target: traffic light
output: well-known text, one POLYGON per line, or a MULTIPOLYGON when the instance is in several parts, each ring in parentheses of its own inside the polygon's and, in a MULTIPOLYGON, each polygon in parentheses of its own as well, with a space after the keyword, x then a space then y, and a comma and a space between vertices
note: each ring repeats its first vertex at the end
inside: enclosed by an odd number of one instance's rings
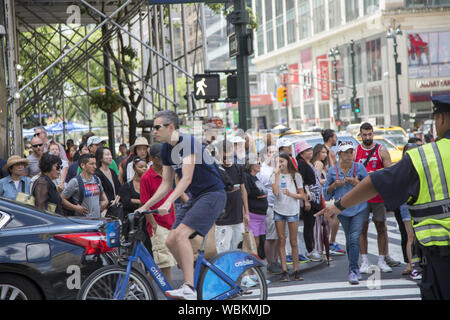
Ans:
POLYGON ((277 89, 277 98, 278 102, 282 102, 287 100, 287 88, 282 86, 277 89))
POLYGON ((354 105, 352 106, 354 114, 355 113, 356 114, 360 113, 360 107, 359 98, 356 98, 354 102, 354 105))

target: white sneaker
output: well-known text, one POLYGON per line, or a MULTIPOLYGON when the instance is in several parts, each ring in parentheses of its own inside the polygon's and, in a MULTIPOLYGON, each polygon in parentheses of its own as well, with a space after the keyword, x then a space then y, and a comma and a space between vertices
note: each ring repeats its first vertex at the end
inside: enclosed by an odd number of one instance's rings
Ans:
POLYGON ((385 260, 384 259, 378 262, 378 267, 380 268, 381 272, 385 273, 392 272, 392 268, 386 264, 385 260))
POLYGON ((187 284, 183 284, 179 289, 165 291, 165 295, 171 298, 179 300, 197 300, 197 295, 196 291, 191 289, 187 284))
POLYGON ((360 267, 360 273, 368 274, 368 271, 369 265, 368 261, 364 260, 363 260, 360 267))
POLYGON ((322 261, 322 256, 315 250, 313 250, 313 251, 307 254, 307 258, 311 259, 310 260, 315 262, 322 261))

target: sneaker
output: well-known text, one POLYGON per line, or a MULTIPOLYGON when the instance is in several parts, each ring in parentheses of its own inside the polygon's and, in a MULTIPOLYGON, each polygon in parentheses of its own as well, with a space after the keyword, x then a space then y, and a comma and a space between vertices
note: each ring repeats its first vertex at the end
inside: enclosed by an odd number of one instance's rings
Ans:
POLYGON ((413 269, 410 275, 411 279, 416 280, 421 280, 422 278, 422 271, 418 269, 413 269))
POLYGON ((289 264, 293 264, 292 255, 287 255, 286 258, 286 263, 289 264))
POLYGON ((378 262, 378 267, 380 268, 381 272, 385 273, 392 272, 392 268, 389 266, 387 264, 384 260, 378 262))
POLYGON ((343 255, 345 254, 345 250, 341 249, 337 243, 335 242, 330 245, 330 254, 333 255, 343 255))
POLYGON ((355 285, 359 284, 359 281, 357 275, 354 271, 350 271, 349 276, 349 282, 351 285, 355 285))
POLYGON ((294 280, 297 281, 301 281, 305 279, 300 275, 300 271, 298 270, 294 272, 294 280))
POLYGON ((308 263, 310 260, 305 256, 301 254, 299 254, 299 263, 308 263))
POLYGON ((357 269, 353 270, 353 271, 356 275, 358 280, 361 281, 362 279, 362 277, 360 271, 357 269))
POLYGON ((273 264, 270 264, 267 268, 268 271, 273 274, 281 274, 283 272, 281 267, 276 263, 271 263, 273 264))
POLYGON ((283 271, 282 276, 280 280, 282 282, 289 282, 290 280, 289 274, 288 271, 283 271))
POLYGON ((258 284, 250 277, 252 276, 247 275, 243 277, 241 281, 241 285, 248 288, 256 286, 258 284))
POLYGON ((195 290, 194 290, 189 286, 185 283, 178 289, 166 291, 165 294, 168 297, 179 300, 197 300, 197 294, 195 290))
POLYGON ((322 261, 322 257, 317 251, 313 250, 313 251, 307 254, 307 256, 311 261, 316 262, 322 261))
POLYGON ((391 267, 395 267, 401 264, 401 262, 396 260, 395 260, 388 255, 386 256, 385 257, 385 261, 387 265, 391 267))
POLYGON ((361 264, 360 269, 359 268, 360 273, 368 274, 368 271, 369 265, 368 261, 363 260, 361 264))

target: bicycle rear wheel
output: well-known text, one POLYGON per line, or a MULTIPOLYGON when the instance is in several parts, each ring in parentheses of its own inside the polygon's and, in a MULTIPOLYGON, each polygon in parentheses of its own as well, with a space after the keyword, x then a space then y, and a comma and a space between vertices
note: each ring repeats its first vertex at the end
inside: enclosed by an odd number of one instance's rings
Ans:
MULTIPOLYGON (((251 267, 240 274, 234 282, 240 286, 241 290, 228 298, 228 300, 266 300, 268 295, 268 291, 266 279, 262 270, 260 267, 251 267)), ((208 300, 213 299, 231 289, 229 285, 212 271, 208 268, 204 268, 200 276, 197 288, 198 294, 198 298, 202 300, 208 300)))
MULTIPOLYGON (((101 268, 93 273, 84 281, 78 294, 78 300, 114 300, 117 286, 121 286, 126 273, 126 269, 127 268, 115 265, 113 266, 106 266, 101 268)), ((133 268, 130 273, 128 282, 125 289, 124 300, 156 300, 157 297, 151 284, 143 274, 133 268)))

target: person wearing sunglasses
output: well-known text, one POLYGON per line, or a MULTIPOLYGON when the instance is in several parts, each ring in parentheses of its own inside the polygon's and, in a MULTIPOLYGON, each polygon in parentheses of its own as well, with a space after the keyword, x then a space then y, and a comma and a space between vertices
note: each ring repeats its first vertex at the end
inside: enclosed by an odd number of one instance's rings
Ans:
POLYGON ((145 211, 159 202, 169 193, 175 180, 175 174, 180 178, 176 187, 170 195, 159 208, 159 215, 168 215, 174 201, 188 191, 192 196, 176 214, 176 220, 168 236, 166 244, 182 269, 185 283, 178 289, 166 291, 166 295, 175 299, 184 299, 197 300, 197 294, 194 288, 194 254, 189 237, 195 232, 205 237, 225 207, 226 203, 225 185, 219 173, 214 165, 214 159, 204 149, 200 142, 192 136, 180 132, 178 115, 174 111, 164 110, 155 114, 153 129, 155 138, 163 144, 161 150, 161 157, 163 165, 162 180, 161 185, 155 193, 138 211, 145 211))
POLYGON ((35 207, 43 209, 55 213, 62 214, 62 199, 53 181, 57 179, 60 175, 62 167, 62 160, 57 156, 46 152, 39 161, 39 166, 41 173, 39 177, 34 183, 32 189, 31 194, 35 199, 35 207))
POLYGON ((42 139, 38 136, 36 136, 31 139, 31 142, 32 154, 27 157, 29 164, 26 168, 26 173, 30 178, 35 176, 39 174, 40 172, 39 166, 39 162, 43 154, 44 146, 42 139))
POLYGON ((33 129, 35 132, 34 137, 38 137, 43 140, 42 141, 44 145, 43 146, 43 152, 47 152, 51 142, 56 143, 59 149, 59 155, 62 160, 67 161, 69 161, 68 160, 65 149, 64 148, 61 144, 48 138, 48 136, 45 127, 38 127, 33 129))

